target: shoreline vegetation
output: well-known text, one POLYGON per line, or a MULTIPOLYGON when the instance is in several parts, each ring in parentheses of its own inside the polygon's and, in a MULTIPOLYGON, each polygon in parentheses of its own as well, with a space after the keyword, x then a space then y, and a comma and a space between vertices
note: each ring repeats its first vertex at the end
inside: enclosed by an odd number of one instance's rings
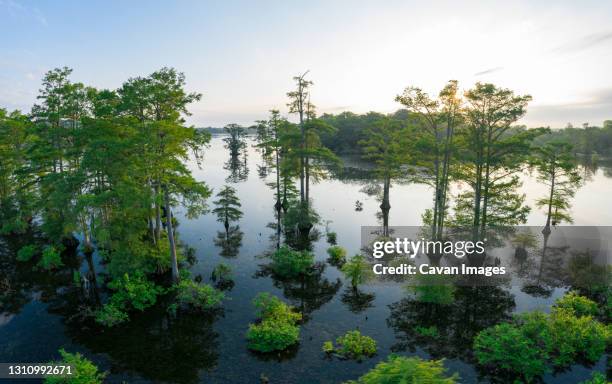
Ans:
MULTIPOLYGON (((572 222, 572 199, 585 182, 578 170, 579 154, 593 162, 612 154, 612 120, 606 120, 602 127, 527 128, 516 123, 527 113, 531 97, 488 83, 477 83, 465 91, 452 79, 436 96, 410 86, 394 97, 401 109, 391 114, 318 114, 309 90, 314 86, 307 71, 293 78, 294 87, 286 93, 288 110, 295 123, 274 108, 267 119, 255 122, 249 129, 233 123, 221 128, 198 129, 185 123, 191 107, 202 94, 186 92, 186 75, 172 68, 163 68, 146 76, 129 78, 117 89, 99 89, 71 80, 71 69, 64 67, 46 72, 35 106, 27 113, 0 109, 0 235, 18 245, 16 252, 2 255, 8 278, 2 281, 7 295, 18 293, 16 269, 28 268, 31 273, 58 276, 69 274, 79 303, 69 318, 96 335, 115 333, 154 310, 162 310, 165 321, 158 331, 164 335, 175 323, 222 317, 225 303, 244 277, 223 263, 208 272, 212 281, 191 274, 197 252, 182 238, 178 209, 189 219, 214 213, 218 226, 202 229, 211 234, 223 257, 237 256, 244 234, 240 226, 244 213, 234 185, 248 179, 246 135, 252 135, 263 164, 257 175, 266 180, 273 203, 271 248, 257 277, 271 279, 286 295, 318 295, 315 305, 289 303, 265 291, 255 296, 253 321, 238 330, 251 353, 270 358, 294 355, 301 345, 311 342, 301 338, 301 330, 318 307, 331 300, 342 285, 346 287, 341 299, 356 314, 370 308, 375 296, 359 288, 372 280, 373 270, 366 256, 358 254, 348 257, 342 241, 315 209, 312 186, 341 167, 340 155, 355 154, 371 165, 369 190, 379 201, 380 239, 389 239, 390 189, 398 183, 418 183, 430 187, 432 204, 422 214, 422 234, 437 242, 458 237, 459 228, 470 228, 465 235, 475 244, 492 235, 492 230, 525 224, 530 209, 540 209, 547 219, 541 223, 545 258, 548 240, 557 225, 572 222), (203 180, 197 180, 186 163, 192 158, 203 168, 211 134, 224 133, 223 143, 228 153, 226 186, 214 192, 203 180), (345 277, 318 286, 327 263, 316 261, 312 243, 320 237, 324 220, 330 265, 345 277), (533 173, 545 189, 533 208, 517 189, 523 172, 533 173), (90 272, 82 274, 78 265, 85 261, 90 272), (103 270, 95 271, 94 253, 103 270)), ((608 281, 601 285, 565 285, 569 293, 557 300, 550 313, 535 311, 522 315, 485 319, 468 333, 465 360, 476 367, 481 377, 498 382, 538 382, 547 373, 579 364, 589 366, 599 361, 611 347, 610 317, 611 289, 608 281)), ((457 374, 447 372, 442 360, 392 355, 378 356, 377 341, 356 329, 323 344, 324 353, 357 360, 378 358, 378 365, 352 383, 418 382, 439 383, 461 382, 457 374)), ((409 319, 421 343, 438 345, 441 353, 451 349, 446 330, 425 324, 453 306, 460 287, 433 282, 405 295, 409 305, 426 307, 424 319, 409 319)), ((59 350, 64 361, 73 362, 83 382, 100 383, 106 378, 84 355, 59 350)), ((498 266, 484 251, 465 254, 474 271, 491 271, 498 266)), ((529 257, 532 240, 516 237, 517 259, 529 257)), ((431 251, 426 255, 434 269, 439 268, 444 252, 431 251)), ((497 291, 482 302, 503 307, 504 294, 497 291)), ((506 292, 497 287, 468 287, 476 297, 486 289, 506 292)), ((407 309, 403 316, 419 315, 407 309)), ((358 200, 354 210, 364 209, 358 200)))

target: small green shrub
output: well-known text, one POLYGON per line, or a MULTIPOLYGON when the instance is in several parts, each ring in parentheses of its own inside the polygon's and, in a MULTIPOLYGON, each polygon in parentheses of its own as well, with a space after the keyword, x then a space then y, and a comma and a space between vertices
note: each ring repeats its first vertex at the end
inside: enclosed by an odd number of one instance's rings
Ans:
POLYGON ((272 255, 272 262, 270 266, 274 273, 280 276, 288 278, 295 277, 305 274, 310 270, 314 263, 314 258, 313 254, 307 251, 299 251, 293 250, 287 246, 283 246, 272 255))
POLYGON ((337 244, 337 236, 336 232, 327 232, 326 237, 327 243, 333 246, 337 244))
POLYGON ((341 269, 344 274, 346 279, 350 280, 351 284, 353 288, 357 288, 361 284, 363 284, 373 278, 374 274, 370 266, 362 255, 357 254, 344 264, 341 269))
POLYGON ((268 293, 261 293, 252 301, 257 310, 258 316, 264 320, 274 320, 278 322, 285 322, 293 324, 299 322, 302 318, 301 314, 294 312, 292 307, 286 304, 281 300, 279 298, 268 293))
POLYGON ((327 354, 333 353, 335 349, 333 343, 330 341, 325 341, 322 347, 323 352, 324 352, 327 354))
POLYGON ((41 268, 45 270, 52 270, 60 267, 64 265, 61 259, 60 251, 53 246, 46 246, 43 250, 41 258, 37 265, 41 268))
POLYGON ((599 311, 597 304, 593 301, 575 292, 569 292, 559 299, 558 299, 554 305, 555 308, 560 308, 569 310, 573 312, 577 317, 586 316, 594 316, 598 315, 599 311))
POLYGON ((113 280, 108 284, 109 288, 115 290, 108 303, 104 305, 101 309, 95 312, 95 316, 96 322, 107 327, 111 327, 129 320, 128 312, 133 309, 142 311, 156 304, 158 295, 163 293, 164 289, 147 280, 143 273, 138 272, 131 276, 127 273, 121 278, 113 280))
POLYGON ((213 308, 219 305, 224 298, 223 292, 217 290, 209 285, 205 284, 200 285, 189 279, 183 279, 176 287, 176 300, 179 305, 185 305, 200 310, 204 310, 213 308))
POLYGON ((158 295, 164 292, 163 288, 156 285, 147 279, 144 274, 140 272, 136 272, 131 276, 125 273, 122 278, 111 281, 107 286, 116 291, 111 298, 111 302, 121 308, 125 308, 132 307, 140 311, 152 306, 156 303, 158 295))
POLYGON ((429 361, 416 357, 407 357, 391 355, 386 360, 379 363, 372 369, 355 381, 350 381, 345 384, 387 384, 398 383, 415 384, 419 383, 428 384, 453 384, 457 383, 458 376, 456 374, 449 377, 441 361, 429 361))
POLYGON ((474 347, 476 357, 481 365, 496 367, 510 374, 521 376, 528 382, 550 370, 549 365, 558 368, 564 368, 581 359, 591 362, 597 362, 606 350, 606 346, 610 339, 610 331, 606 326, 589 316, 576 317, 573 308, 554 307, 551 313, 533 312, 517 316, 513 324, 502 324, 484 330, 476 336, 474 347))
POLYGON ((336 342, 337 346, 334 350, 340 355, 344 357, 360 360, 364 357, 369 357, 375 355, 377 349, 375 340, 368 336, 363 335, 357 330, 348 332, 344 335, 337 338, 336 342))
POLYGON ((549 317, 549 328, 552 336, 553 364, 559 367, 565 367, 575 362, 579 357, 583 357, 588 361, 594 363, 602 356, 606 349, 606 344, 609 337, 609 331, 606 326, 589 316, 576 317, 573 311, 565 309, 555 308, 549 317))
POLYGON ((335 245, 328 248, 327 252, 329 256, 329 260, 330 264, 335 265, 341 265, 345 263, 346 261, 347 250, 342 247, 337 245, 335 245))
POLYGON ((250 324, 247 336, 249 348, 260 352, 264 352, 281 351, 292 345, 296 344, 299 340, 299 327, 288 323, 278 322, 271 320, 265 320, 258 324, 250 324))
POLYGON ((606 379, 605 375, 600 372, 594 372, 589 380, 583 381, 578 384, 610 384, 610 382, 606 379))
POLYGON ((62 362, 53 362, 49 364, 71 365, 72 369, 71 375, 62 377, 58 376, 52 376, 45 378, 44 384, 62 384, 66 383, 89 384, 102 384, 107 373, 99 372, 97 367, 89 360, 84 357, 79 353, 72 354, 60 348, 59 352, 62 357, 62 362))
POLYGON ((95 312, 95 321, 100 324, 106 327, 112 327, 125 322, 128 321, 129 317, 127 313, 117 306, 111 303, 109 303, 104 305, 101 309, 95 312))
POLYGON ((17 253, 16 260, 18 261, 25 262, 30 261, 36 252, 36 246, 34 245, 26 245, 19 249, 17 253))
POLYGON ((486 366, 499 369, 508 373, 521 376, 528 382, 548 371, 547 364, 547 354, 517 327, 511 324, 504 323, 481 331, 475 338, 474 346, 475 356, 480 364, 486 366))
POLYGON ((262 352, 280 351, 298 342, 300 330, 297 324, 302 318, 301 314, 293 312, 292 308, 276 297, 266 293, 261 293, 252 301, 261 320, 259 324, 250 324, 247 334, 248 348, 254 350, 262 352))

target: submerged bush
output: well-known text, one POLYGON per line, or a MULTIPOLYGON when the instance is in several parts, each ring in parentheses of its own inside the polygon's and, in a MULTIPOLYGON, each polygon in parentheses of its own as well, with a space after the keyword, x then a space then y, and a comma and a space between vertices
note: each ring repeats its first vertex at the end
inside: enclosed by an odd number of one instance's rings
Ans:
POLYGON ((61 259, 60 252, 58 249, 53 246, 46 246, 43 250, 41 260, 36 264, 41 268, 46 270, 50 270, 58 268, 64 265, 61 259))
POLYGON ((456 288, 451 279, 444 275, 424 274, 419 274, 414 277, 415 281, 408 284, 406 287, 408 291, 415 294, 418 301, 424 303, 429 303, 441 305, 448 305, 454 303, 456 288))
POLYGON ((272 262, 270 266, 274 273, 280 276, 288 278, 294 277, 305 274, 310 270, 314 263, 314 258, 313 254, 307 251, 296 251, 287 246, 283 246, 272 254, 272 262))
POLYGON ((205 284, 201 285, 189 279, 182 279, 179 284, 175 286, 176 292, 176 302, 180 305, 185 305, 200 310, 204 310, 213 308, 219 305, 224 298, 223 292, 217 290, 209 285, 205 284))
POLYGON ((333 245, 327 249, 327 252, 329 256, 328 260, 329 260, 330 264, 335 265, 341 265, 345 263, 346 261, 347 250, 342 247, 337 245, 333 245))
POLYGON ((138 272, 131 276, 126 273, 122 278, 113 280, 108 284, 109 288, 115 290, 108 303, 95 313, 95 321, 105 326, 111 327, 128 320, 128 312, 133 309, 143 311, 156 303, 158 295, 164 292, 163 288, 156 285, 152 282, 148 280, 142 272, 138 272))
POLYGON ((302 318, 301 314, 293 312, 292 308, 276 297, 266 293, 261 293, 254 299, 253 303, 256 308, 261 320, 258 324, 250 324, 247 334, 248 348, 254 350, 261 352, 267 352, 283 350, 299 341, 299 336, 300 330, 297 324, 302 318))
POLYGON ((34 245, 26 245, 19 249, 19 250, 16 257, 17 261, 25 262, 30 261, 36 252, 36 246, 34 245))
POLYGON ((555 366, 564 367, 574 363, 578 358, 583 358, 592 363, 598 361, 606 349, 606 344, 609 337, 608 330, 606 326, 589 316, 576 317, 572 311, 564 309, 554 309, 549 318, 549 329, 552 336, 552 344, 551 346, 553 358, 552 362, 555 366))
POLYGON ((376 354, 377 347, 376 346, 376 341, 370 337, 362 335, 358 330, 346 332, 345 335, 338 337, 336 341, 337 345, 335 348, 330 341, 324 343, 323 350, 328 353, 335 352, 342 357, 360 360, 364 357, 370 357, 376 354))
POLYGON ((335 349, 333 343, 330 341, 326 341, 325 343, 324 341, 322 348, 323 352, 327 353, 328 354, 333 353, 335 349))
POLYGON ((589 380, 583 381, 578 384, 609 384, 610 382, 606 379, 605 375, 600 372, 594 372, 589 380))
POLYGON ((538 311, 516 316, 514 323, 497 325, 480 332, 475 339, 474 348, 476 357, 480 364, 497 368, 509 374, 521 376, 528 382, 550 370, 550 366, 557 368, 563 368, 582 360, 594 363, 605 353, 607 344, 610 340, 610 330, 603 324, 584 314, 591 313, 595 310, 589 300, 573 294, 569 294, 557 302, 549 315, 538 311), (583 314, 577 318, 577 313, 583 314))
POLYGON ((415 384, 419 383, 428 384, 453 384, 457 383, 458 375, 448 376, 444 367, 441 361, 429 361, 416 357, 407 357, 391 355, 386 360, 379 363, 372 369, 355 381, 350 381, 344 384, 389 384, 393 383, 404 384, 415 384))
POLYGON ((538 376, 544 374, 548 370, 546 362, 548 355, 518 328, 514 325, 505 323, 483 330, 476 336, 474 344, 475 356, 480 364, 494 368, 500 369, 506 373, 517 374, 529 382, 538 376))
POLYGON ((357 254, 344 264, 341 269, 347 279, 350 280, 351 284, 354 289, 358 287, 358 285, 363 284, 370 280, 373 276, 373 272, 370 266, 362 255, 357 254))
POLYGON ((555 308, 567 309, 573 312, 577 317, 586 316, 594 316, 598 315, 599 311, 597 304, 593 301, 575 292, 569 292, 559 299, 558 299, 554 305, 555 308))
POLYGON ((108 287, 116 291, 111 298, 111 302, 121 308, 132 307, 140 311, 152 306, 156 303, 158 295, 164 292, 163 288, 156 285, 147 279, 142 272, 137 272, 131 276, 125 273, 122 278, 114 280, 108 284, 108 287))
POLYGON ((128 314, 120 308, 112 303, 109 303, 104 305, 101 309, 95 312, 95 321, 100 324, 107 327, 112 327, 121 323, 126 322, 129 318, 128 314))
POLYGON ((250 324, 247 336, 249 348, 260 352, 282 351, 288 347, 297 343, 299 339, 299 327, 288 323, 278 322, 268 320, 257 324, 250 324))
POLYGON ((97 367, 89 360, 84 357, 79 353, 72 354, 60 348, 59 352, 62 357, 62 361, 49 363, 52 364, 69 365, 73 368, 70 376, 61 377, 59 376, 50 376, 45 379, 44 384, 50 384, 77 383, 82 384, 102 384, 106 373, 99 372, 97 367))

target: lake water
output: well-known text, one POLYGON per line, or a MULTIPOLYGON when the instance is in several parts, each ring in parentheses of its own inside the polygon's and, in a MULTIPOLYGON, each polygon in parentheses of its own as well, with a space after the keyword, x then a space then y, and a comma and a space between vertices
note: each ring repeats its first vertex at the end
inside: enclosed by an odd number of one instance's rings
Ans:
MULTIPOLYGON (((201 274, 207 282, 214 266, 223 261, 232 266, 235 286, 228 291, 223 311, 214 314, 184 316, 171 320, 161 307, 133 317, 130 323, 107 331, 89 327, 77 316, 82 301, 71 283, 70 270, 53 276, 33 274, 4 265, 1 270, 16 274, 11 279, 22 283, 11 308, 0 311, 0 362, 45 362, 58 357, 57 350, 80 351, 109 373, 109 382, 258 383, 264 375, 272 383, 338 383, 359 377, 391 352, 437 358, 447 357, 445 363, 450 372, 460 373, 462 383, 486 382, 471 363, 469 350, 473 335, 481 329, 506 319, 514 313, 537 309, 547 310, 555 299, 563 294, 564 288, 553 288, 549 295, 529 295, 516 285, 501 287, 457 287, 454 304, 442 308, 413 301, 400 284, 379 282, 364 286, 359 297, 354 296, 337 268, 326 263, 325 225, 337 233, 338 243, 353 254, 360 250, 361 226, 378 226, 379 201, 361 191, 365 183, 357 180, 323 180, 310 186, 313 206, 323 220, 318 229, 324 235, 313 243, 313 250, 321 266, 312 277, 295 281, 279 281, 267 275, 262 267, 267 261, 262 255, 274 247, 274 230, 267 225, 274 222, 273 192, 258 175, 258 165, 263 164, 259 155, 250 147, 247 160, 248 176, 242 181, 233 184, 241 200, 244 217, 238 222, 243 235, 238 254, 232 257, 222 256, 214 241, 223 227, 211 214, 189 221, 178 212, 180 240, 197 250, 197 262, 191 270, 194 275, 201 274), (245 336, 248 324, 256 320, 251 302, 257 293, 266 291, 278 295, 306 313, 299 345, 281 354, 263 356, 248 351, 245 336), (333 340, 352 328, 376 339, 379 349, 376 357, 359 362, 327 359, 320 348, 325 340, 333 340), (443 336, 435 341, 415 336, 412 329, 415 324, 434 325, 443 330, 443 336), (363 202, 363 211, 355 211, 356 200, 363 202)), ((602 165, 595 170, 585 171, 587 182, 577 193, 572 208, 575 225, 603 226, 612 225, 612 208, 609 197, 612 185, 612 169, 602 165)), ((392 186, 390 225, 416 226, 421 224, 421 215, 432 203, 431 189, 425 185, 409 184, 392 186)), ((227 181, 229 170, 223 168, 229 156, 220 137, 215 136, 206 152, 202 170, 192 163, 194 176, 218 191, 227 181)), ((605 371, 605 358, 592 367, 578 365, 569 370, 545 377, 546 383, 575 383, 588 377, 592 370, 605 371)), ((521 189, 527 194, 529 206, 547 189, 525 174, 521 189)), ((533 207, 527 225, 540 226, 545 222, 544 214, 533 207)), ((4 244, 4 255, 15 250, 8 242, 4 244)), ((78 268, 85 272, 89 267, 84 261, 78 268)))

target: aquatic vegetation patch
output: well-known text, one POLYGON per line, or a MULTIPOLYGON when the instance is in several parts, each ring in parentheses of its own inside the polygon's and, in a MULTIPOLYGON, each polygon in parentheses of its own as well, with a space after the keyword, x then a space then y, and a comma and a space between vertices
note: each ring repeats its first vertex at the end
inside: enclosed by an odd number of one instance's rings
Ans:
POLYGON ((373 278, 374 274, 368 263, 365 259, 363 255, 358 254, 354 256, 343 265, 341 269, 344 274, 346 279, 350 281, 353 288, 357 288, 358 286, 367 282, 373 278))
POLYGON ((224 296, 223 292, 219 291, 207 284, 199 284, 190 279, 183 279, 176 285, 174 287, 176 294, 175 302, 180 306, 198 310, 204 310, 211 309, 220 305, 225 296, 224 296))
POLYGON ((314 256, 311 252, 294 250, 287 246, 283 246, 271 255, 272 261, 270 265, 271 270, 277 275, 281 277, 290 278, 305 274, 311 269, 314 263, 314 256))
POLYGON ((66 352, 63 348, 58 351, 62 357, 62 360, 58 362, 52 362, 51 364, 70 366, 73 368, 70 376, 60 377, 62 376, 48 376, 43 383, 48 384, 80 383, 85 384, 102 384, 107 373, 103 372, 99 372, 98 368, 89 360, 81 355, 80 353, 72 353, 66 352))
POLYGON ((295 344, 299 341, 300 329, 298 323, 302 318, 301 314, 294 312, 292 307, 289 306, 276 297, 266 293, 261 293, 252 301, 261 319, 258 324, 250 324, 247 334, 248 348, 260 352, 268 352, 284 350, 290 346, 295 344))
POLYGON ((557 301, 549 315, 538 311, 516 316, 512 323, 499 324, 481 331, 474 340, 474 351, 479 364, 500 370, 505 374, 519 377, 529 382, 555 368, 564 368, 579 361, 594 363, 600 359, 611 339, 610 329, 589 315, 577 316, 577 313, 585 313, 593 311, 592 305, 585 299, 571 293, 557 301))
POLYGON ((330 340, 323 344, 323 351, 327 353, 335 353, 343 358, 348 358, 357 360, 361 360, 365 357, 370 357, 376 354, 377 349, 376 342, 373 338, 363 335, 358 330, 354 330, 348 332, 344 335, 337 338, 335 347, 330 340))
POLYGON ((358 379, 346 382, 345 384, 375 384, 398 383, 416 383, 439 384, 454 384, 458 382, 458 375, 448 376, 441 360, 433 360, 429 361, 416 357, 407 357, 391 355, 386 360, 379 363, 372 369, 358 379))
POLYGON ((346 257, 347 253, 346 249, 342 247, 337 245, 333 245, 327 249, 327 252, 329 256, 328 260, 330 264, 339 266, 343 265, 346 261, 346 257))

